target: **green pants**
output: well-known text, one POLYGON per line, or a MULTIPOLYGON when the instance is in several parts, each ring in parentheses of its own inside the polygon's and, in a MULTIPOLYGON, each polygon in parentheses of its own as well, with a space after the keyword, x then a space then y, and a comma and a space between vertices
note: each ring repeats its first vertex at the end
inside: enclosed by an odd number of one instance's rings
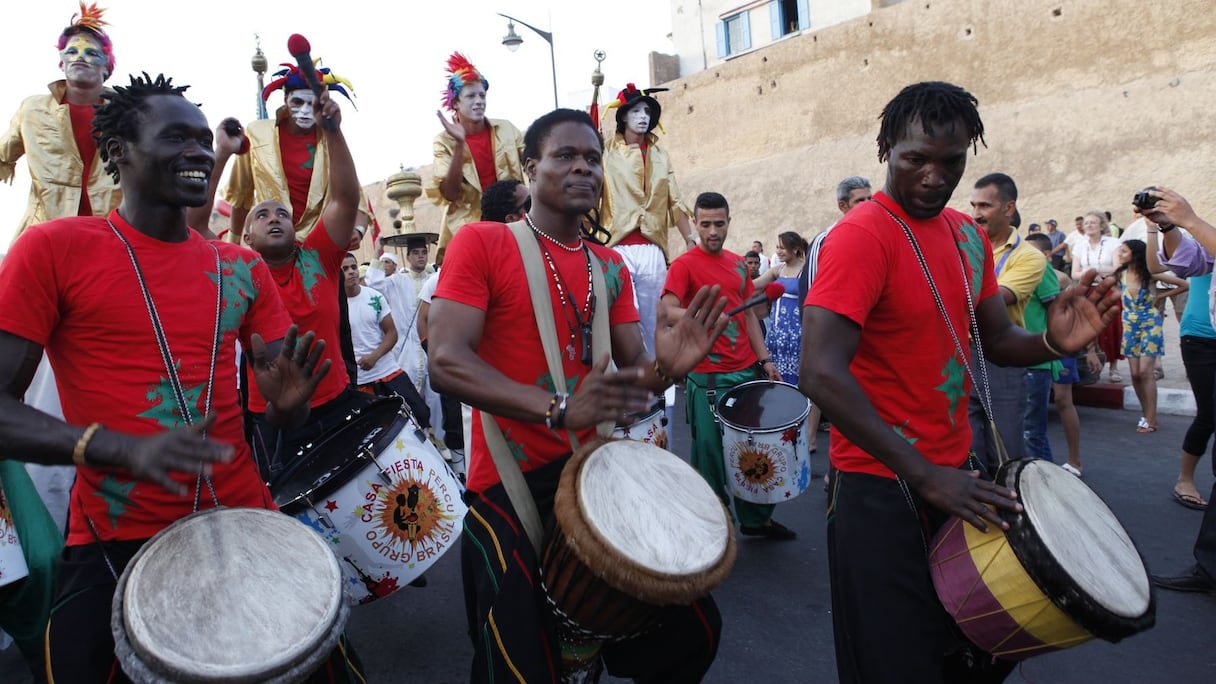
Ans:
POLYGON ((22 462, 0 459, 0 486, 4 491, 29 572, 28 577, 0 588, 0 628, 10 634, 32 668, 42 669, 44 661, 44 635, 52 601, 58 563, 64 544, 62 535, 43 503, 22 462))
MULTIPOLYGON (((727 489, 723 448, 720 428, 713 412, 710 399, 707 394, 710 376, 714 378, 715 401, 725 391, 741 383, 758 379, 755 369, 749 368, 744 370, 728 373, 689 373, 685 388, 685 398, 687 421, 690 426, 692 443, 691 465, 696 468, 723 502, 730 508, 730 496, 727 489)), ((742 527, 761 527, 770 520, 775 505, 751 503, 734 496, 734 515, 742 527)))

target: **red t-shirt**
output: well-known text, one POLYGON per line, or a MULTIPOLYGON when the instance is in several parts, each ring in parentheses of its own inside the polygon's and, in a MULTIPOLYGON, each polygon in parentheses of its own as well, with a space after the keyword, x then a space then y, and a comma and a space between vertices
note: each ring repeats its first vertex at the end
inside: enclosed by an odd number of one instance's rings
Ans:
MULTIPOLYGON (((297 325, 300 336, 312 330, 318 340, 324 340, 326 344, 323 359, 330 359, 332 363, 327 375, 322 379, 310 401, 310 407, 317 407, 335 398, 349 386, 350 380, 341 354, 338 292, 341 264, 346 252, 345 247, 335 245, 321 220, 298 247, 295 259, 290 265, 269 269, 282 301, 291 319, 297 325)), ((249 382, 249 411, 265 413, 266 401, 260 394, 256 383, 249 382)))
POLYGON ((81 182, 81 196, 77 215, 82 216, 92 215, 91 203, 88 194, 88 182, 91 172, 92 163, 97 153, 96 142, 92 135, 92 125, 94 110, 93 105, 78 105, 70 103, 65 103, 69 108, 72 124, 74 138, 83 162, 83 168, 81 182))
MULTIPOLYGON (((509 229, 502 223, 482 222, 464 225, 449 244, 434 297, 452 300, 485 311, 484 327, 477 353, 483 360, 516 382, 543 387, 550 392, 556 392, 544 355, 518 245, 509 229)), ((529 423, 500 418, 496 419, 523 471, 528 471, 572 453, 565 431, 551 431, 542 423, 529 423)), ((619 255, 607 248, 587 243, 603 267, 608 298, 609 325, 625 324, 639 321, 628 271, 619 255)), ((581 363, 579 343, 575 342, 575 359, 564 353, 570 335, 566 320, 573 320, 568 302, 564 312, 552 277, 548 279, 567 386, 563 391, 572 393, 591 368, 581 363)), ((467 488, 479 493, 500 481, 486 445, 479 418, 475 413, 467 488)), ((582 252, 571 253, 549 244, 549 251, 563 280, 580 306, 586 302, 588 290, 586 261, 582 252)), ((578 439, 585 442, 595 437, 594 427, 577 432, 578 439)))
MULTIPOLYGON (((33 226, 24 232, 0 265, 0 329, 44 346, 53 367, 65 421, 76 426, 99 422, 108 430, 143 436, 181 427, 184 423, 173 394, 133 266, 124 246, 101 217, 72 217, 33 226)), ((266 267, 256 253, 226 242, 207 242, 192 230, 184 243, 167 243, 149 237, 132 228, 114 211, 109 217, 131 244, 162 323, 194 421, 203 416, 214 335, 214 308, 217 296, 214 247, 219 251, 223 274, 222 337, 217 353, 211 410, 218 415, 209 438, 235 446, 236 456, 229 464, 215 464, 213 480, 221 505, 273 508, 272 500, 257 472, 245 439, 237 394, 235 342, 248 345, 253 332, 269 341, 281 339, 290 323, 266 267)), ((84 516, 91 520, 103 540, 145 539, 192 510, 195 476, 177 474, 175 479, 188 485, 190 493, 179 497, 152 483, 133 479, 127 471, 80 467, 70 500, 69 546, 95 542, 84 516)), ((204 490, 200 505, 210 507, 210 495, 204 490)))
POLYGON ((288 126, 283 125, 278 128, 281 159, 288 187, 290 203, 293 214, 293 224, 298 224, 308 205, 308 197, 312 179, 317 147, 317 133, 315 128, 302 135, 295 135, 291 133, 288 126))
POLYGON ((497 179, 497 173, 494 154, 492 133, 492 129, 488 124, 481 132, 466 134, 466 141, 472 157, 482 191, 488 189, 497 179))
MULTIPOLYGON (((722 285, 721 296, 727 297, 727 310, 740 304, 754 293, 754 287, 744 258, 725 249, 714 256, 699 248, 689 250, 673 261, 669 268, 663 291, 677 296, 685 307, 702 286, 722 285)), ((747 311, 734 315, 725 331, 715 342, 709 354, 693 370, 699 373, 719 373, 740 371, 757 363, 758 359, 747 335, 746 321, 747 311)))
MULTIPOLYGON (((918 261, 903 231, 882 207, 888 207, 908 224, 920 245, 965 353, 970 327, 960 257, 965 255, 974 304, 998 293, 988 239, 969 216, 948 208, 932 220, 912 220, 892 198, 878 192, 872 201, 857 206, 833 228, 820 253, 818 270, 806 303, 846 316, 863 328, 850 370, 884 422, 934 464, 957 467, 965 461, 972 440, 967 413, 971 379, 932 297, 918 261)), ((839 470, 894 477, 891 470, 832 428, 830 462, 839 470)))

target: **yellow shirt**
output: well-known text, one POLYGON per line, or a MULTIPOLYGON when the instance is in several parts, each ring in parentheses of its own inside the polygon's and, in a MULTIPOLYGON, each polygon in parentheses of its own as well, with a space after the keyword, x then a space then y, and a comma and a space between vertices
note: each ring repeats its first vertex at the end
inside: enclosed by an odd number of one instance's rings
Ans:
MULTIPOLYGON (((84 163, 74 138, 69 107, 64 104, 66 81, 62 80, 48 84, 49 94, 27 97, 21 104, 0 144, 0 180, 11 182, 14 177, 16 162, 25 155, 32 179, 29 203, 17 231, 17 237, 29 226, 56 218, 76 215, 79 209, 84 163)), ((95 152, 88 181, 89 200, 94 216, 104 216, 121 203, 121 189, 109 174, 104 171, 104 165, 95 152)))
MULTIPOLYGON (((439 246, 444 247, 459 228, 468 223, 479 221, 481 217, 481 188, 478 173, 470 150, 465 143, 460 196, 456 201, 450 202, 441 195, 440 186, 449 171, 456 141, 445 130, 435 137, 433 144, 434 160, 431 181, 426 193, 444 212, 440 233, 439 246)), ((507 120, 486 119, 491 128, 496 180, 525 180, 523 169, 523 134, 507 120)))
POLYGON ((656 145, 657 137, 653 133, 647 134, 648 146, 644 160, 640 145, 626 143, 622 133, 616 133, 607 143, 603 160, 605 181, 600 206, 600 222, 611 234, 609 246, 615 245, 636 228, 640 228, 643 236, 660 247, 667 255, 668 233, 670 228, 676 225, 678 211, 690 217, 691 212, 681 198, 670 159, 666 151, 656 145))
MULTIPOLYGON (((259 203, 268 200, 278 201, 295 213, 296 208, 292 206, 287 178, 281 159, 279 140, 279 125, 287 117, 287 108, 281 107, 276 113, 276 120, 256 120, 245 126, 245 133, 251 142, 248 154, 237 156, 223 196, 234 208, 249 210, 259 203)), ((302 241, 318 222, 328 194, 328 160, 324 135, 319 133, 307 199, 299 221, 294 227, 297 239, 302 241)), ((233 226, 230 233, 231 239, 237 239, 243 232, 243 226, 233 226)), ((367 203, 361 190, 359 203, 360 211, 367 215, 367 203)))
POLYGON ((1007 305, 1009 316, 1015 325, 1024 327, 1024 311, 1028 300, 1038 286, 1047 265, 1046 259, 1040 250, 1020 236, 1015 229, 1003 244, 993 244, 993 261, 996 271, 998 285, 1011 291, 1016 299, 1015 303, 1007 305))

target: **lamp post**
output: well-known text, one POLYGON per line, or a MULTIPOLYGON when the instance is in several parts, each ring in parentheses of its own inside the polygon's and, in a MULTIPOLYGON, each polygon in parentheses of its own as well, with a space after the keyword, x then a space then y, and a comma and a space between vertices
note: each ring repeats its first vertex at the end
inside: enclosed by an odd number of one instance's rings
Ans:
POLYGON ((253 70, 257 75, 257 86, 258 88, 256 100, 257 114, 257 119, 263 120, 268 118, 267 110, 262 96, 264 88, 264 75, 268 68, 268 61, 260 47, 260 37, 255 33, 256 48, 255 53, 251 60, 251 66, 253 70))
POLYGON ((554 108, 558 108, 558 102, 553 34, 535 27, 523 21, 502 13, 497 14, 508 19, 508 34, 502 38, 502 42, 510 51, 515 52, 524 39, 516 33, 514 27, 515 22, 527 27, 548 42, 550 50, 553 87, 554 108))

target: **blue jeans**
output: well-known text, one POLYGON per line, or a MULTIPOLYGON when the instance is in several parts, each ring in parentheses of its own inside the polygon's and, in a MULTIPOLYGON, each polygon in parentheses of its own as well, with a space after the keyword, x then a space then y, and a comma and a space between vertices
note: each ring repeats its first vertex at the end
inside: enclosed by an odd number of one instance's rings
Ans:
POLYGON ((1024 382, 1026 402, 1023 420, 1023 433, 1027 456, 1052 461, 1054 460, 1047 434, 1048 407, 1052 382, 1052 374, 1050 369, 1025 369, 1024 382))

